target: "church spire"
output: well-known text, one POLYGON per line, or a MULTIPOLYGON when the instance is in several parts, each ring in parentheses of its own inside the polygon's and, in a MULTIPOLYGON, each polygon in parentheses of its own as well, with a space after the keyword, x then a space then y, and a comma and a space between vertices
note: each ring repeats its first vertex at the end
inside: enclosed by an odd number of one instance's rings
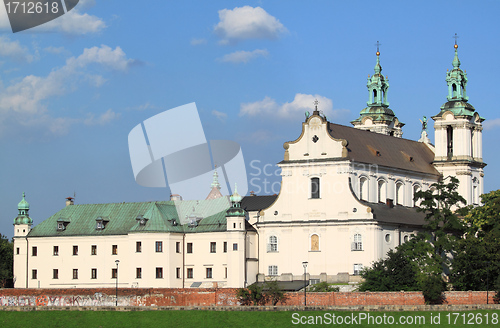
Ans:
POLYGON ((218 180, 218 174, 216 168, 217 168, 216 166, 213 174, 213 181, 211 185, 212 188, 216 188, 220 190, 221 188, 220 184, 218 180))
POLYGON ((393 136, 400 137, 403 135, 401 128, 405 124, 400 122, 395 116, 393 111, 389 107, 389 103, 387 99, 387 94, 389 87, 388 78, 382 75, 382 67, 380 63, 380 53, 379 49, 380 43, 377 41, 376 63, 373 76, 368 75, 367 87, 369 94, 369 98, 367 103, 368 107, 364 108, 360 113, 360 117, 357 119, 351 122, 356 128, 393 136))
POLYGON ((458 57, 458 47, 456 39, 459 37, 455 33, 455 42, 454 46, 455 52, 454 58, 452 63, 453 69, 447 73, 446 81, 448 85, 448 101, 462 101, 467 102, 469 98, 467 97, 466 92, 466 86, 468 81, 466 73, 460 68, 461 63, 458 57))

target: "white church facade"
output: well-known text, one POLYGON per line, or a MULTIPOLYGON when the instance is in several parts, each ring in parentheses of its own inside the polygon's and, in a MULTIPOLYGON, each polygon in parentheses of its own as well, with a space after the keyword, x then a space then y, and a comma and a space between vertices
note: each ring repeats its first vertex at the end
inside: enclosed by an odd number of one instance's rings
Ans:
POLYGON ((460 69, 456 44, 453 69, 447 73, 448 98, 434 118, 435 145, 430 144, 424 120, 421 140, 415 141, 402 138, 402 124, 387 103, 388 81, 383 75, 378 52, 374 75, 368 79, 369 101, 351 127, 331 123, 315 108, 312 114, 307 113, 297 140, 284 143, 284 160, 277 164, 283 170, 280 194, 272 196, 240 196, 236 193, 232 195, 229 210, 227 196, 220 195, 216 172, 209 196, 205 201, 170 200, 158 202, 74 205, 70 198, 66 207, 33 228, 28 205, 24 197, 18 207, 19 213, 14 222, 14 276, 16 288, 110 287, 117 285, 121 287, 242 287, 268 279, 287 281, 303 280, 304 274, 303 262, 307 262, 307 272, 309 281, 355 281, 362 268, 385 256, 387 252, 406 241, 425 224, 424 215, 418 212, 413 197, 416 191, 425 190, 440 179, 452 176, 459 178, 459 191, 469 204, 477 205, 483 192, 482 129, 483 119, 468 102, 466 73, 460 69))

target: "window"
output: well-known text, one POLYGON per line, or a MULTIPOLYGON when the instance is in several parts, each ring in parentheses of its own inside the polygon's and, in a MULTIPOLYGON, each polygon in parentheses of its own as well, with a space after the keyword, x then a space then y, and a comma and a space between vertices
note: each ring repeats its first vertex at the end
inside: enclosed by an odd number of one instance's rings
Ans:
POLYGON ((73 279, 78 279, 78 269, 73 269, 73 279))
POLYGON ((404 199, 403 201, 404 197, 403 193, 404 189, 404 188, 402 183, 397 183, 396 186, 396 204, 399 205, 403 205, 404 199))
POLYGON ((73 255, 76 255, 74 256, 78 255, 78 246, 74 245, 73 248, 73 255))
POLYGON ((224 278, 228 279, 227 278, 228 269, 226 266, 225 269, 224 278))
POLYGON ((38 270, 34 269, 32 271, 32 279, 37 279, 37 271, 38 270))
POLYGON ((226 253, 227 251, 227 242, 224 242, 223 245, 223 252, 226 253))
POLYGON ((91 279, 97 279, 97 268, 92 268, 91 271, 91 279))
POLYGON ((193 253, 193 244, 191 243, 187 243, 187 253, 193 253))
POLYGON ((162 249, 162 241, 156 241, 155 244, 155 250, 156 252, 160 252, 164 251, 162 249))
POLYGON ((142 245, 141 241, 137 241, 136 244, 136 252, 139 253, 142 251, 142 245))
POLYGON ((238 249, 238 244, 237 243, 233 243, 233 251, 237 251, 238 249))
POLYGON ((453 129, 451 126, 447 126, 447 157, 449 161, 453 156, 453 129))
POLYGON ((20 249, 18 246, 16 249, 16 255, 19 255, 20 253, 20 249))
POLYGON ((57 230, 60 231, 65 230, 65 226, 64 223, 60 222, 58 222, 57 226, 57 230))
POLYGON ((156 278, 158 279, 163 278, 163 268, 161 267, 157 267, 156 270, 156 278))
POLYGON ((37 256, 37 248, 38 247, 34 246, 32 248, 32 256, 37 256))
POLYGON ((193 268, 187 268, 187 277, 188 279, 192 279, 193 277, 193 268))
POLYGON ((278 266, 274 265, 272 265, 268 267, 268 275, 271 276, 277 276, 278 274, 278 266))
POLYGON ((136 268, 136 277, 137 279, 141 279, 142 277, 142 268, 136 268))
POLYGON ((118 246, 116 245, 112 245, 112 255, 117 255, 118 253, 118 246))
POLYGON ((117 270, 118 272, 117 268, 112 268, 112 273, 111 278, 113 279, 117 279, 117 273, 118 275, 117 270))
POLYGON ((405 241, 403 242, 408 242, 409 238, 408 235, 405 235, 403 239, 405 241))
POLYGON ((312 236, 311 234, 311 251, 318 251, 320 250, 319 245, 319 236, 317 234, 313 234, 312 236))
POLYGON ((360 197, 358 197, 362 200, 368 201, 368 180, 366 177, 362 177, 361 179, 360 177, 360 197))
POLYGON ((53 269, 53 279, 58 279, 58 269, 53 269))
POLYGON ((97 255, 97 245, 92 245, 91 248, 91 255, 97 255))
POLYGON ((206 268, 206 278, 212 278, 212 268, 206 268))
POLYGON ((378 183, 378 202, 382 203, 386 203, 386 198, 387 200, 386 193, 386 182, 383 180, 379 180, 378 183))
POLYGON ((314 199, 319 199, 320 197, 320 179, 316 177, 311 179, 311 198, 314 199))
POLYGON ((355 234, 353 240, 354 240, 352 244, 351 249, 353 251, 359 251, 363 250, 362 243, 362 238, 361 234, 355 234))
POLYGON ((58 246, 53 246, 53 254, 54 256, 58 256, 59 248, 58 246))
POLYGON ((416 193, 420 191, 420 189, 421 189, 419 185, 414 185, 413 188, 413 206, 419 206, 420 204, 420 199, 415 199, 415 197, 416 193))
POLYGON ((176 253, 180 253, 181 252, 180 249, 180 242, 176 242, 176 253))
POLYGON ((176 269, 176 278, 179 279, 181 278, 181 269, 182 268, 178 267, 176 269))
POLYGON ((97 220, 96 223, 96 230, 103 230, 104 228, 104 224, 103 220, 97 220))
POLYGON ((266 251, 271 252, 277 252, 278 250, 278 240, 276 236, 273 235, 269 237, 268 250, 266 251))
POLYGON ((361 264, 354 264, 354 275, 360 275, 362 270, 363 270, 363 265, 361 264))
POLYGON ((210 245, 210 253, 216 253, 216 242, 211 242, 210 245))
POLYGON ((391 235, 390 234, 386 234, 385 237, 385 241, 388 243, 392 242, 391 241, 391 235))

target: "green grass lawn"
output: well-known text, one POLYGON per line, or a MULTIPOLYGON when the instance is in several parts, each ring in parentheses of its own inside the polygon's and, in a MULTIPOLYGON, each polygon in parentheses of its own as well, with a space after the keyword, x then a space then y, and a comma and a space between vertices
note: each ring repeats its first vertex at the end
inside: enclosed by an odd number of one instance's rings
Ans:
POLYGON ((460 312, 456 315, 449 312, 357 312, 341 311, 331 312, 319 311, 293 312, 281 311, 277 312, 221 311, 199 311, 195 310, 183 311, 171 310, 169 311, 136 311, 126 312, 104 311, 47 311, 13 312, 0 311, 0 327, 83 327, 87 328, 112 327, 233 327, 277 327, 305 326, 305 323, 317 323, 319 327, 322 318, 324 326, 343 327, 385 327, 396 326, 427 327, 468 327, 472 326, 481 327, 500 327, 500 311, 474 311, 460 312), (358 318, 358 324, 331 324, 332 314, 345 318, 353 316, 358 318), (398 323, 400 316, 405 316, 405 320, 415 320, 413 324, 402 324, 398 323), (434 318, 438 315, 440 316, 440 324, 431 324, 431 313, 434 318), (416 324, 417 316, 425 319, 425 323, 416 324), (376 320, 382 320, 385 314, 386 323, 376 324, 376 320), (359 321, 360 315, 365 315, 365 320, 361 325, 359 321), (395 321, 391 326, 389 316, 393 316, 395 321), (373 322, 367 322, 369 314, 373 322), (300 323, 301 317, 304 324, 300 323))

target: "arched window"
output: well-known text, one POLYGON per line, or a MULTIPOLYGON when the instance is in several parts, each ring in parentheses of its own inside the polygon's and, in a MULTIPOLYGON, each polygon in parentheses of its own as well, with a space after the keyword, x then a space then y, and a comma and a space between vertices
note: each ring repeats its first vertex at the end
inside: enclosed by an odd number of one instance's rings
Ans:
POLYGON ((320 250, 319 245, 319 236, 317 234, 313 234, 310 239, 311 243, 311 251, 318 251, 320 250))
POLYGON ((376 103, 378 99, 377 98, 377 91, 375 88, 373 91, 373 103, 376 103))
POLYGON ((361 177, 359 183, 359 198, 362 200, 368 201, 368 179, 365 177, 361 177))
POLYGON ((417 192, 421 189, 419 185, 414 185, 413 188, 413 206, 416 207, 414 206, 419 206, 421 201, 420 199, 416 200, 415 201, 415 196, 417 192))
POLYGON ((277 252, 278 250, 278 240, 276 236, 273 235, 269 237, 269 240, 267 250, 269 252, 277 252))
POLYGON ((362 238, 361 234, 358 233, 354 235, 353 240, 351 247, 351 250, 354 251, 359 251, 363 250, 362 238))
POLYGON ((396 186, 396 204, 399 205, 403 205, 404 203, 404 187, 403 183, 397 183, 396 186))
POLYGON ((451 159, 453 156, 453 130, 452 126, 447 126, 447 155, 448 159, 451 159))
POLYGON ((311 198, 315 199, 319 199, 320 197, 320 179, 316 177, 311 179, 311 198))
POLYGON ((387 188, 386 183, 384 180, 379 180, 378 183, 378 202, 382 203, 386 203, 387 196, 386 191, 387 188))
POLYGON ((457 88, 456 84, 452 84, 452 94, 453 98, 456 98, 457 96, 457 88))

